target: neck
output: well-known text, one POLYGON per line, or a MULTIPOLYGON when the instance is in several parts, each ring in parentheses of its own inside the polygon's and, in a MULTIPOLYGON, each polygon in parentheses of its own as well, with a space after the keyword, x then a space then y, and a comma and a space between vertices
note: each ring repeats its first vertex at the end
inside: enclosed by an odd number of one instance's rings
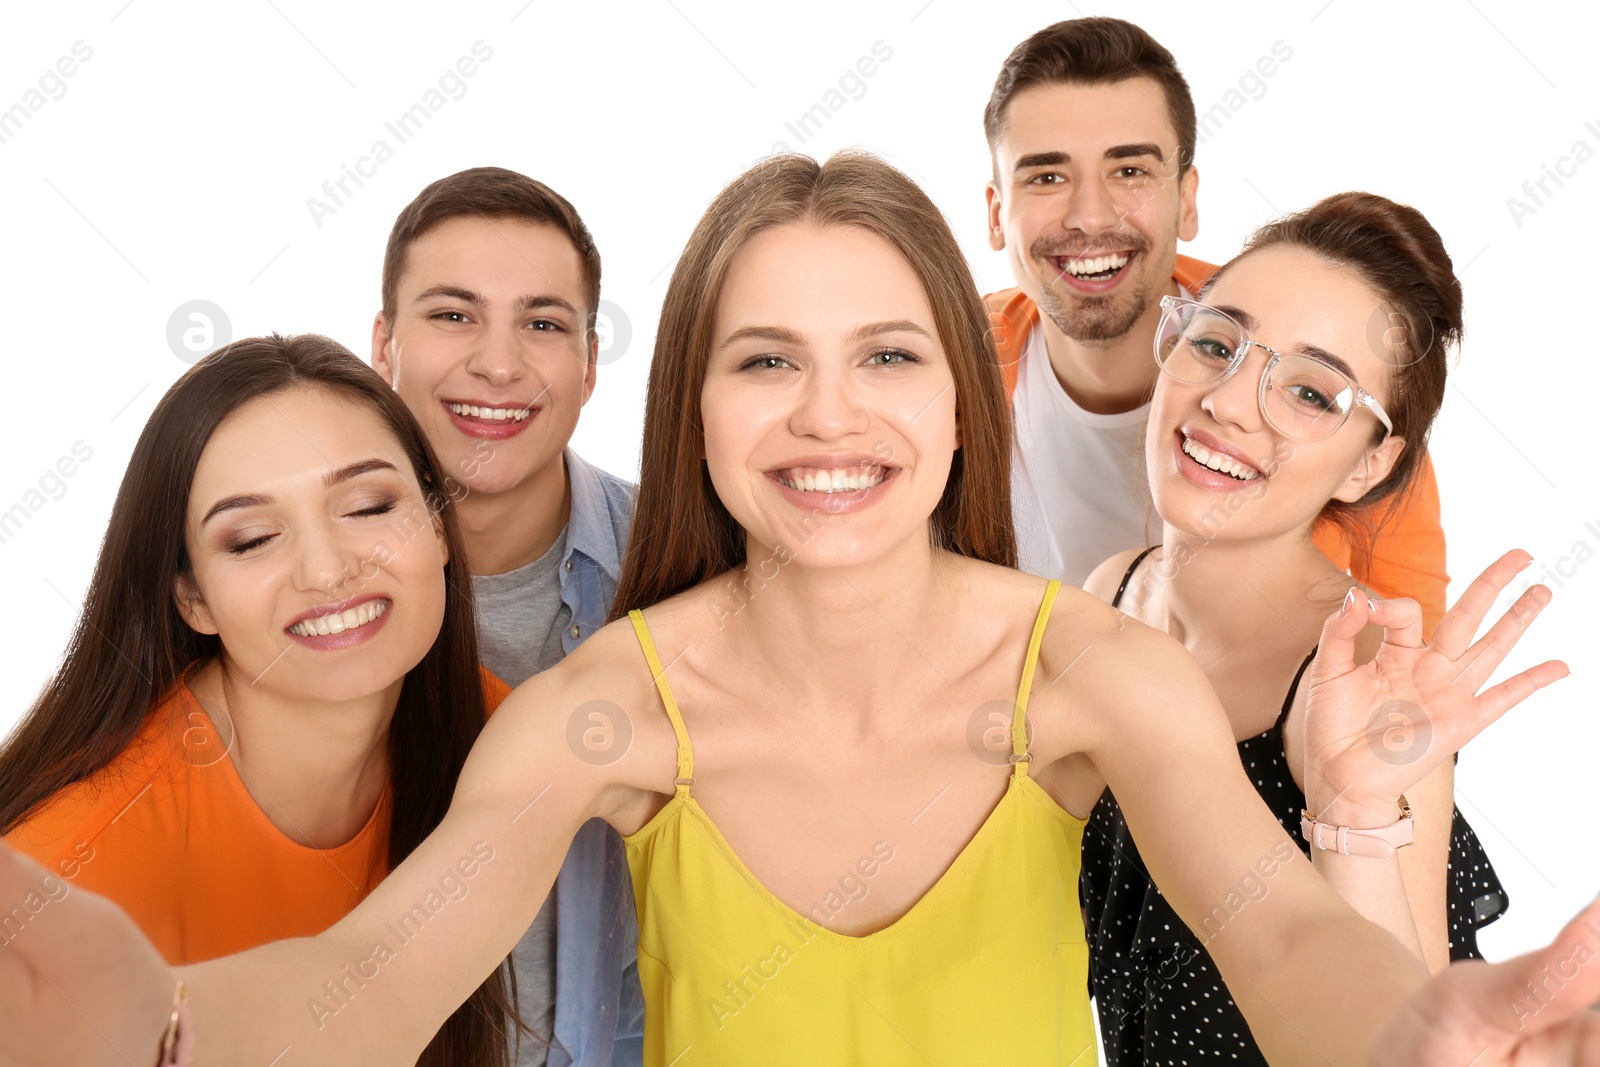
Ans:
POLYGON ((1309 527, 1266 538, 1231 541, 1201 538, 1167 524, 1164 529, 1158 580, 1149 601, 1151 619, 1191 649, 1200 644, 1233 648, 1262 644, 1264 634, 1277 634, 1290 644, 1308 649, 1318 642, 1322 621, 1347 591, 1352 580, 1337 569, 1313 544, 1309 527))
MULTIPOLYGON (((1132 411, 1146 403, 1153 391, 1158 372, 1153 353, 1154 336, 1162 313, 1158 302, 1153 302, 1132 328, 1117 338, 1106 341, 1078 341, 1064 333, 1049 316, 1041 313, 1039 320, 1051 366, 1057 380, 1075 404, 1089 413, 1107 415, 1132 411)), ((1177 295, 1179 290, 1176 282, 1168 282, 1166 295, 1177 295)))
POLYGON ((457 504, 457 512, 473 574, 483 575, 503 574, 534 561, 550 549, 568 523, 571 507, 571 490, 563 455, 557 455, 553 461, 509 490, 497 493, 472 490, 457 504))
POLYGON ((906 692, 908 678, 923 677, 939 669, 922 636, 930 632, 926 620, 944 617, 937 605, 948 602, 948 560, 925 538, 916 538, 866 566, 818 568, 789 564, 772 575, 772 565, 762 561, 785 559, 751 540, 744 574, 734 573, 742 598, 719 589, 737 615, 726 619, 731 641, 750 664, 762 664, 781 679, 786 702, 798 707, 861 710, 894 705, 906 692))
POLYGON ((325 702, 285 697, 255 685, 225 656, 208 664, 189 680, 191 689, 212 714, 217 731, 225 739, 236 771, 264 815, 291 840, 312 848, 334 848, 349 842, 368 823, 387 784, 389 730, 404 678, 381 691, 348 701, 325 702))

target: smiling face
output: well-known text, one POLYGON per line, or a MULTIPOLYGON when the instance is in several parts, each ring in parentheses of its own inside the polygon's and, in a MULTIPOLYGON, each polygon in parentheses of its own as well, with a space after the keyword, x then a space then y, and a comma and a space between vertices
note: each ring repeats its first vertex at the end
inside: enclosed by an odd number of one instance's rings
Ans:
MULTIPOLYGON (((1371 411, 1357 407, 1333 435, 1318 441, 1297 440, 1280 432, 1263 418, 1259 394, 1261 374, 1271 356, 1253 344, 1238 369, 1220 381, 1194 385, 1159 374, 1147 426, 1146 451, 1154 503, 1164 522, 1205 537, 1217 536, 1226 516, 1225 536, 1256 536, 1310 526, 1330 500, 1356 501, 1386 476, 1406 443, 1395 435, 1373 445, 1382 428, 1371 411)), ((1369 326, 1388 306, 1356 276, 1303 249, 1281 243, 1247 254, 1225 270, 1203 296, 1205 304, 1232 312, 1249 329, 1250 337, 1285 355, 1298 354, 1347 365, 1355 381, 1383 403, 1390 394, 1391 363, 1369 343, 1369 326)))
POLYGON ((459 218, 432 226, 409 246, 397 284, 394 322, 374 322, 372 365, 395 387, 422 426, 445 471, 476 493, 503 494, 531 484, 559 458, 595 385, 597 340, 586 336, 588 315, 582 262, 570 239, 556 227, 512 218, 459 218))
POLYGON ((751 556, 780 547, 812 565, 859 565, 915 540, 927 548, 929 518, 943 494, 960 441, 953 380, 929 301, 916 274, 893 244, 865 229, 800 222, 770 229, 753 238, 734 258, 718 304, 701 403, 709 477, 724 506, 749 535, 751 556))
POLYGON ((1192 240, 1199 229, 1195 203, 1198 175, 1192 166, 1178 177, 1178 136, 1172 126, 1164 91, 1151 79, 1136 77, 1107 84, 1043 84, 1018 92, 1008 105, 1003 130, 994 148, 996 177, 988 189, 990 247, 1007 251, 1019 287, 1065 335, 1082 343, 1109 343, 1120 339, 1144 318, 1153 331, 1159 296, 1170 289, 1178 239, 1192 240))
POLYGON ((243 404, 219 426, 205 446, 192 481, 184 536, 192 575, 179 578, 176 594, 180 611, 194 630, 219 635, 225 661, 242 677, 289 697, 325 702, 352 699, 394 686, 422 659, 439 635, 445 609, 445 542, 403 448, 375 411, 324 389, 294 388, 243 404))

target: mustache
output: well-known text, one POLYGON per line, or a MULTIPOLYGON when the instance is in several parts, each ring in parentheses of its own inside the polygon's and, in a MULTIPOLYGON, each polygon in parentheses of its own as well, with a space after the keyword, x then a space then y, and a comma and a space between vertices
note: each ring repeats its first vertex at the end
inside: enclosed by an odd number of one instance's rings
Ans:
POLYGON ((1149 250, 1150 241, 1137 233, 1107 235, 1092 241, 1081 239, 1062 239, 1056 240, 1041 238, 1035 241, 1029 250, 1034 258, 1058 257, 1065 258, 1091 258, 1099 255, 1129 251, 1142 252, 1149 250))

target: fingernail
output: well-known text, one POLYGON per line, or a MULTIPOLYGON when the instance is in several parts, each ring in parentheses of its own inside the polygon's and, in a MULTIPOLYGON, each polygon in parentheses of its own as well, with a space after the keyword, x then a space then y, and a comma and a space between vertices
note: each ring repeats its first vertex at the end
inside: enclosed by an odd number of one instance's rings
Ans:
POLYGON ((1343 602, 1340 613, 1342 615, 1347 615, 1354 606, 1357 598, 1357 592, 1355 588, 1351 588, 1343 602))
POLYGON ((1368 598, 1368 604, 1371 611, 1376 612, 1383 602, 1381 598, 1368 598))

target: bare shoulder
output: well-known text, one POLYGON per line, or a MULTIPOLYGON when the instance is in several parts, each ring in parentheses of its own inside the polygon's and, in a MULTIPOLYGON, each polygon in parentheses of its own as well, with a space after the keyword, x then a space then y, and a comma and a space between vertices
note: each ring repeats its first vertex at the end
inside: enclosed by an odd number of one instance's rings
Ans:
POLYGON ((1083 590, 1108 603, 1114 598, 1117 590, 1131 566, 1146 550, 1142 549, 1134 549, 1114 555, 1097 566, 1085 580, 1083 590))
POLYGON ((526 793, 529 784, 549 782, 588 798, 587 814, 609 817, 658 793, 671 793, 676 743, 669 723, 662 712, 652 673, 630 621, 626 617, 600 628, 557 665, 526 680, 505 699, 480 736, 462 781, 478 788, 501 790, 511 787, 526 793))
POLYGON ((1041 756, 1048 761, 1078 752, 1092 753, 1110 736, 1145 729, 1143 720, 1163 709, 1216 700, 1204 675, 1190 653, 1168 634, 1139 622, 1086 591, 1063 586, 1058 595, 1040 649, 1028 715, 1037 723, 1041 756))

